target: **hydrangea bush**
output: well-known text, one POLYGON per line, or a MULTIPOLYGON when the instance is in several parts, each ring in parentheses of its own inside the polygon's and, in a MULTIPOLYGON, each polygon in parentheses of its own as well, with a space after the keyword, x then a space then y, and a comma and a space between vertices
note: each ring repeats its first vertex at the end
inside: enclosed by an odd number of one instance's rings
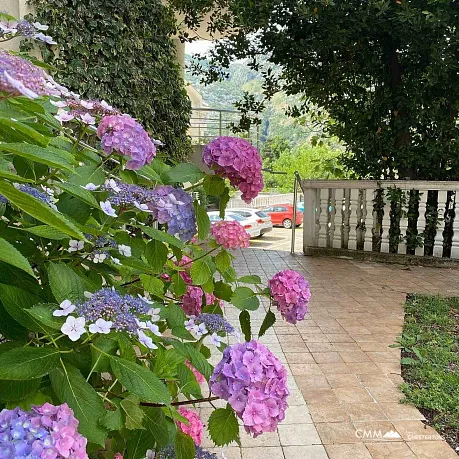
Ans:
MULTIPOLYGON (((252 337, 249 314, 260 306, 260 296, 272 298, 290 323, 303 318, 310 291, 306 283, 284 273, 270 282, 270 288, 263 288, 259 276, 236 277, 230 250, 249 246, 249 237, 236 222, 221 222, 212 228, 206 211, 191 193, 194 187, 203 185, 207 194, 220 197, 222 216, 229 194, 229 183, 242 188, 246 200, 254 198, 262 186, 257 174, 262 163, 257 151, 244 140, 219 138, 202 159, 216 171, 208 176, 192 163, 170 164, 161 152, 161 146, 137 121, 101 100, 84 100, 57 83, 34 62, 7 52, 0 52, 0 457, 55 458, 115 458, 176 457, 180 459, 216 457, 200 448, 204 427, 195 408, 219 398, 229 401, 226 407, 214 410, 206 427, 218 447, 239 440, 238 416, 249 433, 255 436, 275 429, 287 409, 286 370, 274 355, 252 337), (241 335, 225 317, 224 311, 234 307, 240 310, 241 335), (209 361, 212 352, 223 352, 223 359, 214 369, 209 361), (233 170, 229 170, 227 156, 232 155, 233 170), (229 337, 240 343, 229 346, 229 337)), ((8 23, 0 22, 3 41, 20 33, 37 34, 9 17, 8 23)), ((276 319, 270 307, 257 336, 263 335, 276 319)))

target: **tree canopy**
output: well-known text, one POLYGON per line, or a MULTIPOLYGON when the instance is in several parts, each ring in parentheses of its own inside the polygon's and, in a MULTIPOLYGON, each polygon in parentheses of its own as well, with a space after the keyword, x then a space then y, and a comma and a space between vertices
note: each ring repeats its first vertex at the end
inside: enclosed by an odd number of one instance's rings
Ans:
MULTIPOLYGON (((268 66, 262 67, 264 95, 268 99, 281 90, 290 95, 303 95, 303 103, 291 109, 292 116, 300 116, 319 107, 330 115, 326 131, 346 144, 345 164, 361 177, 381 178, 457 179, 459 175, 459 158, 457 117, 459 106, 459 4, 451 0, 276 0, 251 1, 230 0, 172 0, 174 6, 184 12, 188 26, 196 26, 211 11, 211 31, 225 31, 226 38, 217 42, 206 66, 195 66, 194 71, 201 73, 204 81, 209 82, 225 77, 220 68, 228 67, 235 59, 248 58, 252 69, 260 69, 259 56, 268 56, 267 62, 280 66, 281 71, 274 71, 268 66)), ((246 110, 262 110, 263 105, 250 103, 246 110)))

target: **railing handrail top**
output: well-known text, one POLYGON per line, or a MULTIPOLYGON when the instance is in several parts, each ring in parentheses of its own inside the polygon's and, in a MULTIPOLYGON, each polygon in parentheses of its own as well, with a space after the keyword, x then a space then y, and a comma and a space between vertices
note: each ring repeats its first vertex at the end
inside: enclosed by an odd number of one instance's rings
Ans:
POLYGON ((203 108, 194 107, 193 106, 192 111, 207 111, 231 113, 241 113, 237 110, 225 109, 223 109, 208 108, 202 107, 203 108))
POLYGON ((300 183, 303 190, 306 189, 372 189, 383 188, 385 189, 394 187, 406 190, 416 189, 423 190, 444 190, 448 191, 456 189, 459 189, 459 181, 432 181, 410 180, 314 180, 302 179, 300 183))

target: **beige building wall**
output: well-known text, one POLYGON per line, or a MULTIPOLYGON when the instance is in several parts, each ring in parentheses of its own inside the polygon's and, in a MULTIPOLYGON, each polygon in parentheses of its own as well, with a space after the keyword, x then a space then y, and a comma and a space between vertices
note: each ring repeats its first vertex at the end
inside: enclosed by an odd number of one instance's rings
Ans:
MULTIPOLYGON (((17 18, 22 18, 31 11, 31 7, 27 4, 27 0, 0 0, 0 11, 4 11, 8 13, 17 18)), ((20 37, 0 44, 0 49, 7 49, 17 51, 19 50, 20 37)))

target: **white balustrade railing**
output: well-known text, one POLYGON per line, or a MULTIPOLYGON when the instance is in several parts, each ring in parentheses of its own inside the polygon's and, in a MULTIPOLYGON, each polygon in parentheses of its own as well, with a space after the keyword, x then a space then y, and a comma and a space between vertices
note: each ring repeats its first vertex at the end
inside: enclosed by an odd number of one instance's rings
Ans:
POLYGON ((459 259, 459 182, 401 181, 308 180, 301 180, 300 184, 304 194, 304 253, 318 253, 322 250, 343 252, 350 251, 391 253, 459 259))

